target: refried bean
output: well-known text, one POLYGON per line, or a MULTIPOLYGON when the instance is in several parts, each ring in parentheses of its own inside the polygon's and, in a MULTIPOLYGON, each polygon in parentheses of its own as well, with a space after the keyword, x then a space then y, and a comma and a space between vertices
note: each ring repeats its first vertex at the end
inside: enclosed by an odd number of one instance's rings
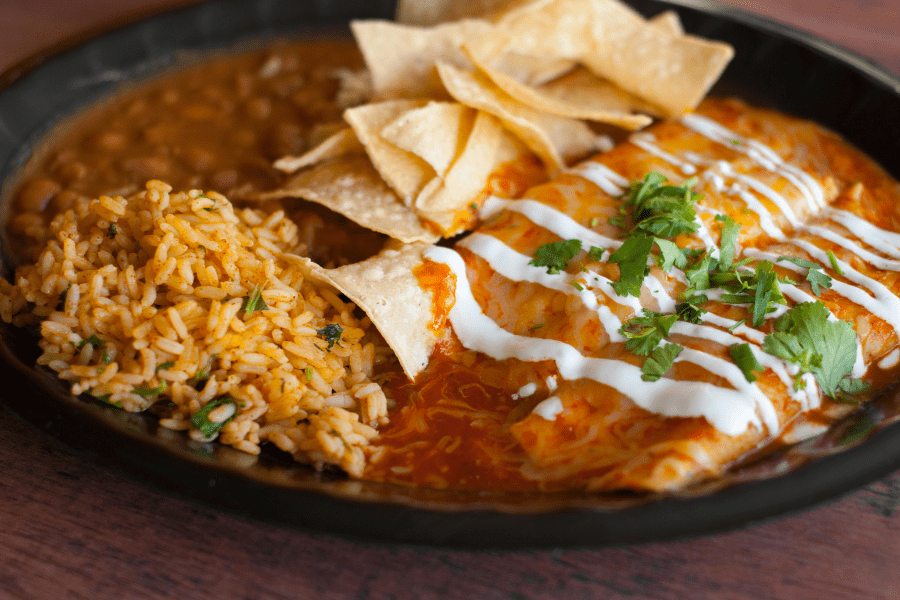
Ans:
MULTIPOLYGON (((81 197, 129 194, 142 189, 148 179, 163 179, 177 190, 202 189, 218 190, 238 205, 255 193, 275 189, 287 178, 271 166, 275 159, 306 150, 317 134, 313 125, 340 121, 342 109, 334 100, 339 90, 340 72, 362 68, 362 60, 351 40, 317 40, 309 42, 280 43, 260 50, 221 56, 197 65, 171 70, 78 114, 56 127, 37 147, 37 151, 25 167, 13 195, 13 208, 8 226, 10 246, 18 261, 30 259, 42 241, 33 234, 81 197)), ((319 262, 341 264, 361 260, 379 250, 385 238, 317 205, 298 200, 284 202, 284 207, 305 233, 310 257, 319 262)))

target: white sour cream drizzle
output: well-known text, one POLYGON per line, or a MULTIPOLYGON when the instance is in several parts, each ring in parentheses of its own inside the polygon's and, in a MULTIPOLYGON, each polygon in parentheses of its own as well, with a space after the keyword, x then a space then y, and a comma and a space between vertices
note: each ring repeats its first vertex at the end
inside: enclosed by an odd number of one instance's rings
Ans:
POLYGON ((516 399, 528 397, 532 396, 537 390, 537 384, 533 383, 528 383, 519 388, 517 392, 511 395, 512 399, 516 400, 516 399))
MULTIPOLYGON (((564 379, 588 378, 627 393, 640 407, 665 416, 703 416, 720 431, 734 436, 749 427, 765 425, 772 434, 780 429, 773 403, 731 362, 686 347, 676 360, 691 362, 726 379, 735 389, 723 388, 700 382, 680 381, 663 378, 656 382, 643 382, 640 369, 624 362, 582 356, 575 348, 563 342, 510 334, 485 315, 474 300, 461 257, 453 249, 431 248, 425 257, 448 265, 457 275, 456 302, 448 317, 463 345, 499 360, 514 358, 527 361, 553 360, 564 379)), ((764 204, 749 189, 772 202, 792 226, 842 246, 880 269, 900 270, 900 263, 868 252, 853 241, 821 227, 801 225, 786 199, 760 180, 735 171, 727 161, 708 161, 689 151, 687 162, 655 145, 651 134, 634 134, 630 141, 679 168, 686 176, 697 172, 697 166, 709 167, 701 175, 717 192, 738 195, 759 218, 760 227, 772 238, 799 246, 824 265, 829 263, 826 253, 806 240, 787 239, 764 204), (725 177, 735 182, 728 186, 725 177)), ((623 323, 588 290, 577 290, 570 282, 585 281, 588 288, 599 289, 614 302, 631 307, 637 314, 641 308, 637 298, 617 296, 610 280, 595 273, 549 275, 545 269, 528 265, 528 258, 490 236, 475 233, 460 243, 487 261, 493 270, 513 281, 528 281, 578 297, 586 307, 596 312, 612 341, 624 341, 618 330, 623 323)), ((760 350, 766 334, 727 318, 706 312, 701 319, 715 326, 677 322, 672 332, 725 345, 740 343, 744 340, 716 327, 729 328, 750 341, 752 352, 762 366, 772 369, 804 411, 820 406, 820 399, 814 376, 804 374, 805 388, 794 391, 793 379, 799 368, 760 350)), ((739 135, 709 119, 693 114, 682 117, 682 123, 699 134, 745 155, 764 168, 786 179, 799 191, 815 214, 827 206, 821 184, 801 169, 785 163, 775 151, 756 141, 739 135)), ((564 239, 578 239, 588 245, 617 249, 622 242, 597 234, 556 209, 533 200, 507 200, 491 197, 481 206, 480 215, 484 219, 502 210, 513 210, 564 239)), ((833 280, 833 290, 887 321, 900 334, 900 299, 881 284, 838 261, 847 278, 871 291, 874 298, 861 289, 833 280)), ((900 234, 882 230, 847 211, 828 209, 828 217, 873 247, 900 260, 900 234)), ((568 172, 591 181, 610 196, 622 195, 630 182, 604 165, 588 160, 568 172)), ((653 276, 643 282, 664 312, 673 312, 676 302, 653 276)), ((550 421, 563 410, 559 397, 552 396, 537 406, 534 411, 550 421)), ((817 300, 794 286, 781 285, 784 295, 798 303, 817 300)), ((710 252, 717 252, 716 244, 700 218, 698 236, 710 252)), ((859 343, 852 376, 859 377, 866 372, 859 343)), ((888 369, 900 361, 900 348, 878 363, 888 369)), ((746 255, 777 261, 778 256, 748 248, 746 255)), ((683 282, 685 274, 673 268, 671 276, 683 282)), ((767 318, 782 315, 788 307, 781 307, 767 318)), ((790 263, 778 263, 799 272, 803 270, 790 263)))
MULTIPOLYGON (((584 305, 597 313, 601 323, 609 335, 611 340, 620 342, 626 339, 617 332, 622 323, 610 310, 607 306, 598 302, 596 296, 588 289, 577 290, 572 284, 577 278, 566 273, 550 274, 545 267, 537 267, 529 264, 530 258, 512 249, 493 236, 477 233, 473 233, 458 244, 468 249, 486 261, 494 271, 510 280, 530 282, 571 295, 578 296, 584 305)), ((604 292, 612 292, 611 281, 596 274, 590 273, 584 275, 592 275, 592 283, 596 282, 604 292)))
POLYGON ((878 362, 878 367, 885 370, 895 367, 900 361, 900 348, 896 348, 878 362))
POLYGON ((745 155, 765 169, 778 174, 792 183, 803 195, 812 211, 817 213, 827 205, 824 192, 818 181, 801 169, 786 163, 774 150, 755 140, 742 136, 714 121, 698 114, 693 113, 681 116, 681 123, 701 135, 745 155))
POLYGON ((595 184, 604 192, 610 196, 615 197, 622 195, 629 186, 629 181, 603 164, 592 161, 585 161, 570 169, 568 172, 581 177, 595 184))
POLYGON ((652 133, 644 132, 634 134, 629 137, 629 141, 647 152, 656 156, 671 164, 677 166, 684 175, 694 175, 697 171, 697 167, 690 162, 684 161, 655 144, 656 138, 652 133))
POLYGON ((558 396, 551 396, 540 402, 533 408, 532 412, 549 421, 554 421, 557 416, 564 410, 561 400, 558 396))
POLYGON ((858 238, 877 250, 900 260, 900 234, 882 229, 847 211, 833 208, 829 208, 826 214, 829 219, 843 226, 858 238))
POLYGON ((704 417, 717 429, 728 435, 740 435, 749 425, 760 427, 756 398, 742 391, 718 387, 707 383, 694 381, 681 381, 665 378, 655 382, 647 382, 641 379, 641 368, 620 361, 583 356, 572 346, 559 341, 515 335, 503 329, 485 315, 474 298, 466 274, 465 264, 459 254, 449 248, 431 247, 423 254, 427 259, 445 264, 456 274, 456 300, 448 316, 458 338, 465 347, 499 360, 514 358, 529 362, 552 360, 565 380, 590 379, 619 390, 628 390, 628 396, 640 407, 663 416, 704 417))

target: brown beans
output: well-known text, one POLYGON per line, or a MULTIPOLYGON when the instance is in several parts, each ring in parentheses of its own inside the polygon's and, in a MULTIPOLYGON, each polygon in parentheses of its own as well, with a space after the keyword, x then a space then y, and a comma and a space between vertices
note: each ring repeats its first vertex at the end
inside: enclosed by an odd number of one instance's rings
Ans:
POLYGON ((61 186, 55 181, 48 179, 36 179, 27 183, 20 191, 17 197, 17 203, 20 209, 24 211, 28 211, 37 213, 43 211, 47 206, 51 199, 61 190, 61 186))
POLYGON ((165 158, 153 156, 147 156, 125 160, 122 165, 125 171, 141 179, 164 178, 169 171, 171 166, 169 161, 165 158))

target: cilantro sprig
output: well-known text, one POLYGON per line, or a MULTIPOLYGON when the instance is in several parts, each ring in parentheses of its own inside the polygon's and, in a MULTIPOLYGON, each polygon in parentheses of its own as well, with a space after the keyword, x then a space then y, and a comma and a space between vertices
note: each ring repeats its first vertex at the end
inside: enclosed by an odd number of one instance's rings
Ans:
POLYGON ((340 342, 343 331, 343 329, 340 325, 332 323, 320 329, 316 330, 317 335, 321 335, 328 344, 328 349, 332 348, 336 343, 340 342))
POLYGON ((774 326, 775 331, 765 337, 763 351, 799 366, 800 370, 795 380, 798 387, 802 385, 802 374, 812 373, 824 394, 834 398, 839 392, 858 393, 865 384, 859 380, 849 378, 856 360, 857 335, 850 323, 845 321, 829 321, 828 311, 823 303, 818 301, 798 304, 777 319, 774 326))
MULTIPOLYGON (((807 269, 806 281, 810 284, 812 290, 815 296, 819 296, 822 289, 829 289, 832 285, 832 278, 824 272, 823 267, 817 263, 799 258, 789 257, 779 257, 776 262, 786 261, 793 263, 799 267, 807 269)), ((831 265, 836 266, 836 260, 831 265)), ((833 257, 832 253, 829 258, 833 257)))
POLYGON ((624 216, 630 211, 632 227, 626 235, 644 235, 662 238, 669 238, 688 233, 695 233, 698 229, 694 205, 702 195, 690 189, 698 182, 695 177, 678 186, 665 184, 667 180, 663 175, 657 172, 650 172, 643 179, 631 183, 627 196, 620 210, 622 218, 615 222, 623 226, 625 222, 624 216))
POLYGON ((229 395, 210 401, 199 410, 191 416, 190 422, 193 427, 201 433, 204 437, 209 438, 218 433, 229 421, 233 419, 237 411, 235 410, 233 414, 222 422, 209 420, 209 415, 214 409, 227 404, 232 404, 237 405, 237 401, 229 395))
POLYGON ((252 315, 253 312, 266 310, 269 308, 261 297, 262 288, 257 286, 251 291, 250 295, 245 298, 242 304, 240 311, 248 316, 252 315))
POLYGON ((557 274, 566 269, 569 263, 581 250, 582 242, 577 239, 571 239, 545 244, 536 249, 534 257, 528 264, 538 267, 546 267, 548 274, 557 274))

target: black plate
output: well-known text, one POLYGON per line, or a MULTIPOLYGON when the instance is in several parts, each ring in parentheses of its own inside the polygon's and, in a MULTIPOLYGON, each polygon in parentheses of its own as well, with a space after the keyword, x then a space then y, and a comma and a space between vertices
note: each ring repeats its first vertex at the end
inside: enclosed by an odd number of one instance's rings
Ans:
MULTIPOLYGON (((900 403, 893 394, 836 428, 825 438, 778 457, 779 461, 806 462, 788 474, 754 481, 754 468, 745 469, 724 488, 698 490, 678 497, 641 498, 580 493, 550 494, 468 493, 415 489, 347 480, 268 457, 258 460, 226 447, 192 442, 184 435, 158 429, 153 419, 73 399, 53 375, 34 368, 35 346, 24 332, 2 328, 2 379, 33 388, 33 395, 4 394, 2 400, 9 409, 91 459, 119 466, 132 474, 199 499, 285 524, 359 538, 472 547, 514 547, 634 543, 723 530, 810 506, 881 477, 900 466, 900 425, 891 425, 900 403)), ((218 0, 154 17, 84 40, 64 51, 34 57, 0 77, 0 178, 5 180, 28 158, 33 142, 59 119, 131 81, 174 63, 181 50, 201 51, 230 46, 255 38, 294 37, 344 26, 350 17, 392 17, 393 3, 372 1, 218 0)), ((839 132, 899 177, 900 80, 873 64, 811 36, 738 11, 703 2, 664 3, 651 0, 633 0, 632 5, 648 16, 675 7, 689 32, 732 43, 737 54, 716 90, 817 121, 839 132)))

